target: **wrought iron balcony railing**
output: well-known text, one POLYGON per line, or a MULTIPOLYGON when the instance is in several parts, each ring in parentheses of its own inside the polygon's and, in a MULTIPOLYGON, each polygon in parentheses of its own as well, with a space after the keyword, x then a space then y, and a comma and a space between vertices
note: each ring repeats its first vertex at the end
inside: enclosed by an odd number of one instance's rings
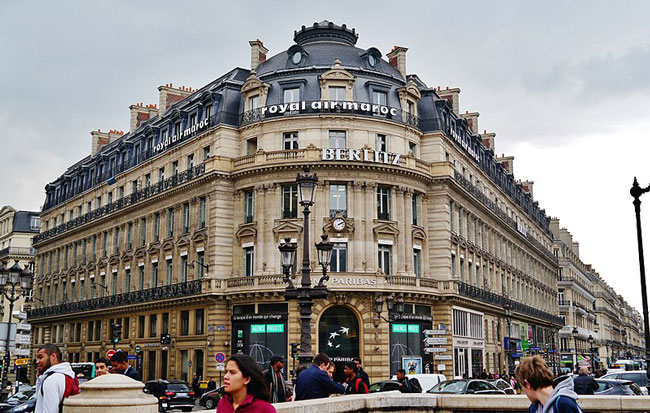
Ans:
POLYGON ((174 284, 161 286, 143 290, 139 290, 121 294, 107 296, 81 301, 67 303, 33 309, 28 311, 28 319, 38 318, 107 308, 172 298, 196 294, 202 291, 201 279, 174 284))

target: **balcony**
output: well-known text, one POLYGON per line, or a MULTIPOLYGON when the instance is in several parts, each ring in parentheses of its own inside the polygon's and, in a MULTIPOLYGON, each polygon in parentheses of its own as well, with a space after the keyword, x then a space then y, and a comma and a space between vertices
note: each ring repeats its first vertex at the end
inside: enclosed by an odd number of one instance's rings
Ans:
POLYGON ((34 255, 35 252, 33 247, 7 247, 5 248, 0 250, 0 259, 6 256, 11 255, 34 255))
POLYGON ((28 319, 40 318, 44 317, 97 310, 126 305, 169 299, 201 293, 202 289, 201 280, 195 280, 186 282, 161 286, 153 288, 125 293, 116 295, 112 295, 80 301, 33 309, 28 311, 28 319))
POLYGON ((542 311, 538 309, 515 301, 508 298, 474 286, 459 281, 459 294, 466 297, 477 299, 481 301, 503 307, 507 302, 513 310, 533 317, 542 319, 548 322, 558 325, 563 325, 564 321, 562 318, 556 315, 542 311))
POLYGON ((112 214, 114 212, 124 209, 141 201, 152 197, 188 182, 204 174, 205 172, 205 164, 200 164, 156 184, 146 187, 118 200, 105 205, 49 230, 43 232, 34 236, 34 244, 38 243, 81 226, 112 214))

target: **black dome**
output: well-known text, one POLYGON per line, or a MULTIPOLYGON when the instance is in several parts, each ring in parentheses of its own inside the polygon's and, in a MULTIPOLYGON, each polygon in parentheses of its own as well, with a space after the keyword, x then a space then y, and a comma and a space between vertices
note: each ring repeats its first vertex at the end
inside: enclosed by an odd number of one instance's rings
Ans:
POLYGON ((358 38, 358 35, 353 27, 350 31, 345 24, 339 26, 327 20, 324 20, 319 23, 315 22, 311 27, 302 26, 301 30, 294 32, 294 40, 298 45, 302 46, 310 43, 322 41, 343 43, 350 46, 354 46, 358 38))

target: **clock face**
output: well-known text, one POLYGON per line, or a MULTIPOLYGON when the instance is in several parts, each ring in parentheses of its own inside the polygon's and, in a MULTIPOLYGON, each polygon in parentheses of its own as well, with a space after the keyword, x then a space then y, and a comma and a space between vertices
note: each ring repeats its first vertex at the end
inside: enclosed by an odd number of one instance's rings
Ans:
POLYGON ((337 231, 342 231, 345 227, 346 224, 344 219, 340 218, 336 218, 333 222, 333 228, 337 231))

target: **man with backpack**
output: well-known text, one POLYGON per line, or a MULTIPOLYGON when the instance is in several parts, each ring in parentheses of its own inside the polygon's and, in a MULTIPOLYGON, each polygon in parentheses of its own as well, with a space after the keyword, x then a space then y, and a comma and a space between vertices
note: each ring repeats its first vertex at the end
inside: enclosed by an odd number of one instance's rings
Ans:
POLYGON ((356 364, 353 362, 346 362, 344 366, 344 373, 347 378, 345 382, 347 386, 344 394, 368 394, 368 387, 362 379, 358 375, 358 370, 356 364))
POLYGON ((36 382, 36 398, 35 413, 57 413, 63 411, 63 400, 68 397, 79 394, 79 384, 71 367, 70 363, 61 361, 62 356, 58 346, 51 344, 46 344, 38 349, 36 365, 39 376, 36 382))
POLYGON ((422 393, 422 388, 417 378, 413 378, 409 379, 406 375, 406 371, 403 369, 397 369, 396 376, 397 380, 400 384, 399 391, 403 393, 422 393))

